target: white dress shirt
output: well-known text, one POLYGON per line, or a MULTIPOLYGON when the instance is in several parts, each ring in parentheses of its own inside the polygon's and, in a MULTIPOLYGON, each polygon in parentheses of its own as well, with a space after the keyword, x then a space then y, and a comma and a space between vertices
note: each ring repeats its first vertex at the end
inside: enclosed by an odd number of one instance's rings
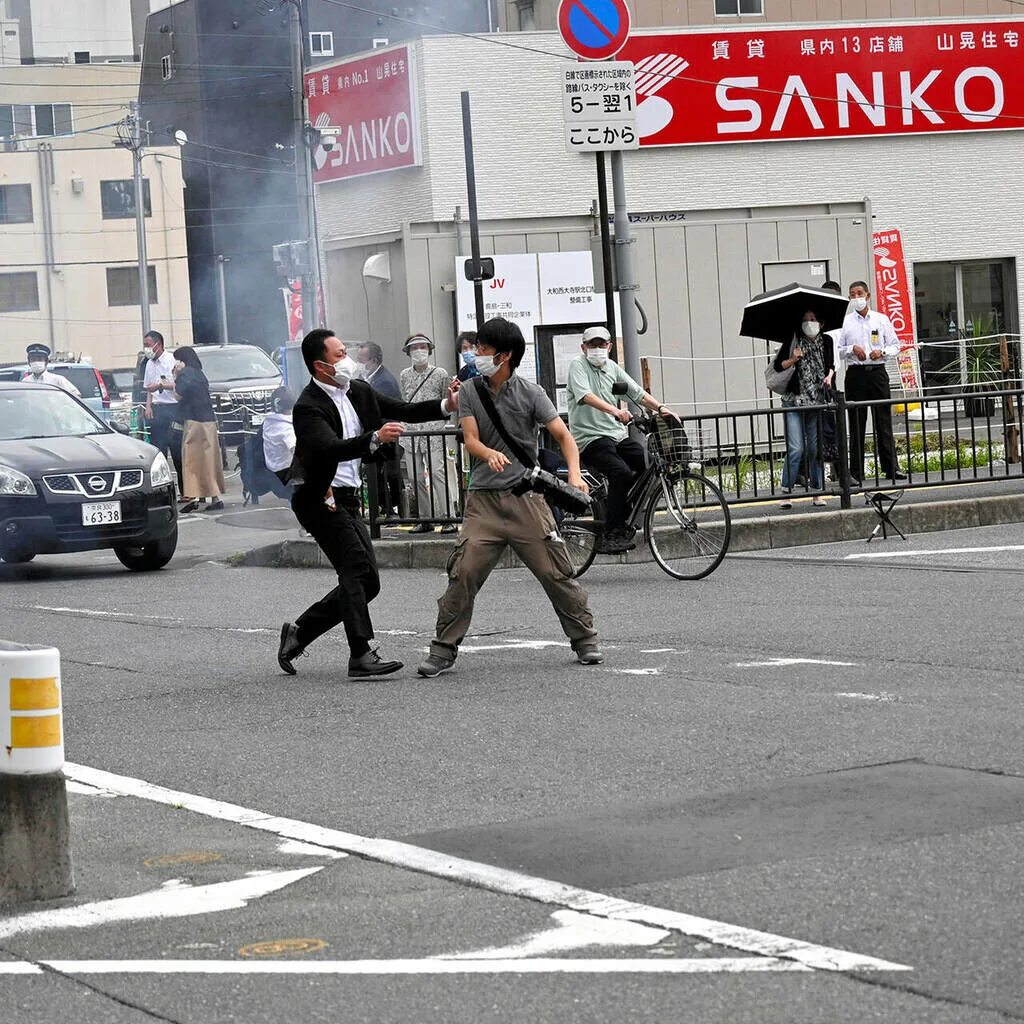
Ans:
POLYGON ((81 397, 79 391, 65 376, 46 370, 41 375, 37 377, 29 371, 23 378, 23 382, 27 382, 44 383, 58 387, 77 397, 81 397))
POLYGON ((175 364, 175 358, 165 349, 161 356, 147 360, 144 377, 144 386, 160 383, 162 377, 166 378, 163 391, 154 390, 150 395, 153 404, 177 404, 177 399, 174 393, 174 385, 173 368, 175 364))
POLYGON ((864 366, 885 369, 885 360, 871 360, 870 355, 872 348, 872 331, 878 331, 878 341, 876 347, 881 349, 886 356, 896 356, 900 350, 900 342, 888 317, 874 310, 868 310, 865 315, 855 311, 848 314, 844 321, 837 349, 847 366, 864 366), (859 360, 852 352, 854 346, 862 347, 867 358, 859 360))
MULTIPOLYGON (((326 384, 314 378, 315 383, 327 394, 338 410, 342 424, 342 434, 345 439, 351 439, 365 433, 362 425, 348 395, 349 386, 341 387, 326 384)), ((361 486, 361 459, 357 458, 338 462, 335 476, 332 482, 332 487, 348 487, 357 488, 361 486)))
POLYGON ((265 416, 263 424, 263 438, 264 460, 268 469, 275 472, 289 468, 292 462, 296 443, 296 438, 291 413, 270 413, 265 416))

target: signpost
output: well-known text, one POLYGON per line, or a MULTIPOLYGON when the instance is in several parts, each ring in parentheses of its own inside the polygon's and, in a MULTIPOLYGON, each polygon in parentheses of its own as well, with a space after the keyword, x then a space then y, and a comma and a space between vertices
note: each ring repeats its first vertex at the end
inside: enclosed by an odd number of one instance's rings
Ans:
POLYGON ((563 39, 572 51, 582 58, 588 60, 603 60, 614 56, 624 45, 628 37, 630 26, 630 14, 624 0, 561 0, 558 12, 558 26, 563 39))
POLYGON ((579 64, 563 69, 562 97, 566 131, 566 147, 569 152, 627 150, 640 148, 635 118, 636 102, 634 65, 630 62, 609 61, 594 65, 579 64))

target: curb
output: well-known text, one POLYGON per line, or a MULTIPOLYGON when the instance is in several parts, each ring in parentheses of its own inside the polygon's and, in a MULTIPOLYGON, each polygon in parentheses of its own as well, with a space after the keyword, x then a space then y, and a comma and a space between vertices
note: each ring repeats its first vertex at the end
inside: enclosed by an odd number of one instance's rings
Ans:
MULTIPOLYGON (((866 539, 878 520, 873 508, 855 509, 736 520, 732 524, 730 553, 866 539)), ((909 535, 985 526, 1024 522, 1024 494, 926 502, 897 506, 891 517, 898 527, 909 535)), ((437 538, 417 540, 385 540, 374 543, 379 568, 443 570, 458 539, 437 538)), ((259 547, 232 557, 229 561, 232 566, 284 568, 330 568, 329 563, 313 539, 295 539, 259 547)), ((646 544, 638 544, 636 549, 614 559, 621 564, 652 561, 646 544)), ((522 566, 511 550, 507 549, 497 568, 513 568, 522 566)), ((612 556, 601 556, 601 565, 613 561, 612 556)))

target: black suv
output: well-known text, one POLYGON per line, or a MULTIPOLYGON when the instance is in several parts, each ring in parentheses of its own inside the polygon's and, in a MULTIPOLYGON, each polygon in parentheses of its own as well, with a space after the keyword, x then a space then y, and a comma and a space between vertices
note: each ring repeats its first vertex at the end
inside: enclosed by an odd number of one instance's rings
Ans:
POLYGON ((224 445, 236 445, 241 443, 246 434, 254 432, 262 423, 264 415, 271 411, 271 395, 283 382, 281 371, 264 349, 244 343, 223 345, 197 345, 195 349, 209 383, 213 406, 217 419, 219 434, 224 445))
POLYGON ((116 432, 71 394, 49 384, 0 383, 0 559, 9 563, 27 562, 38 554, 110 549, 127 568, 138 571, 160 569, 171 560, 177 545, 177 515, 173 474, 164 455, 150 445, 116 432))

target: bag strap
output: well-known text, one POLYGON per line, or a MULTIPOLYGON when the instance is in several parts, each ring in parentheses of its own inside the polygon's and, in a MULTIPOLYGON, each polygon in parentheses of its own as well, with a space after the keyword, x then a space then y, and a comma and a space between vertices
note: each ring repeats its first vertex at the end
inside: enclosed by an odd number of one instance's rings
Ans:
POLYGON ((408 400, 411 403, 415 398, 419 391, 439 368, 440 367, 435 366, 425 375, 423 380, 419 384, 410 396, 408 400))
POLYGON ((485 378, 481 376, 473 381, 478 396, 494 427, 513 455, 526 469, 533 469, 536 463, 511 436, 507 431, 502 421, 491 396, 485 378))

